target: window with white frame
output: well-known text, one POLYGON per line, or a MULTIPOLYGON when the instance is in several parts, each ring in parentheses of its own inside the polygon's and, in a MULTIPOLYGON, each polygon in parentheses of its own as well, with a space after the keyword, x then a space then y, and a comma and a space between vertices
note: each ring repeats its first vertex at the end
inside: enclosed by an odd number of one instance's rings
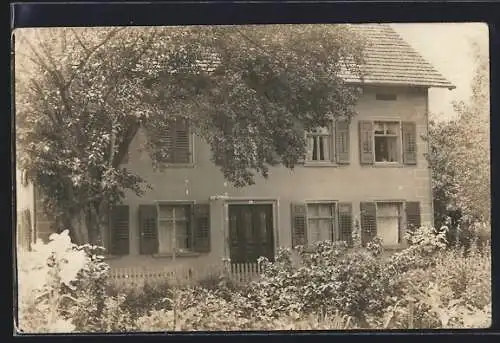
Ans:
POLYGON ((395 163, 400 162, 400 154, 402 147, 401 148, 402 143, 400 131, 400 122, 380 121, 376 121, 374 124, 374 152, 375 162, 384 162, 395 163))
POLYGON ((377 236, 382 239, 384 245, 397 245, 400 241, 400 232, 402 223, 403 213, 403 204, 400 202, 376 202, 376 218, 377 236))
POLYGON ((174 250, 180 252, 192 250, 192 243, 191 216, 192 206, 188 204, 176 205, 178 204, 159 204, 158 220, 159 224, 158 231, 158 253, 172 253, 174 250))
POLYGON ((307 203, 307 241, 311 243, 316 241, 333 240, 335 239, 336 215, 336 202, 315 202, 313 203, 307 203))
POLYGON ((325 162, 333 160, 333 128, 331 124, 327 127, 316 128, 307 133, 307 161, 320 162, 325 162))

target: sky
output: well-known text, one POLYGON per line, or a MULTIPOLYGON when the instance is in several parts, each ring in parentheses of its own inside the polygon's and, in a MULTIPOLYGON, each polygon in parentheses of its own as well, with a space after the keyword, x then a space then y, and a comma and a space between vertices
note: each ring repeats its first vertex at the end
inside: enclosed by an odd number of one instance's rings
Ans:
POLYGON ((468 100, 471 93, 470 87, 475 65, 472 55, 471 42, 475 41, 488 52, 488 26, 483 23, 435 23, 415 24, 390 24, 394 29, 418 52, 429 62, 446 78, 456 86, 455 90, 441 89, 431 89, 429 93, 429 110, 434 118, 447 120, 452 118, 455 114, 451 105, 454 100, 468 100))

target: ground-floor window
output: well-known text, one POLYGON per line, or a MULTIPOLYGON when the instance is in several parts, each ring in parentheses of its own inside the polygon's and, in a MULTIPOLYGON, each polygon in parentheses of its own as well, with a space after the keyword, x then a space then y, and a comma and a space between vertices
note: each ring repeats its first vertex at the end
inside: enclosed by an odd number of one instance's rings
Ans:
POLYGON ((165 205, 161 204, 159 207, 159 212, 158 247, 159 253, 170 253, 175 250, 180 252, 184 251, 188 251, 192 249, 191 211, 191 205, 175 205, 171 204, 165 205))
POLYGON ((335 240, 336 214, 336 203, 332 202, 321 202, 317 203, 307 203, 307 240, 311 243, 318 241, 331 240, 335 240))
POLYGON ((376 205, 377 213, 376 211, 377 225, 377 236, 382 239, 383 245, 395 245, 400 243, 401 237, 402 211, 402 203, 398 202, 377 202, 376 205))
POLYGON ((365 245, 375 237, 380 238, 385 246, 397 245, 403 242, 403 235, 405 230, 409 230, 415 227, 419 227, 421 223, 420 216, 420 203, 417 201, 377 201, 373 202, 361 202, 360 206, 361 214, 360 218, 361 226, 361 232, 362 244, 365 245))
POLYGON ((293 247, 300 245, 306 246, 319 241, 345 241, 349 246, 353 244, 352 237, 353 220, 352 213, 352 203, 348 202, 326 201, 309 201, 305 203, 291 203, 292 230, 291 235, 293 247))

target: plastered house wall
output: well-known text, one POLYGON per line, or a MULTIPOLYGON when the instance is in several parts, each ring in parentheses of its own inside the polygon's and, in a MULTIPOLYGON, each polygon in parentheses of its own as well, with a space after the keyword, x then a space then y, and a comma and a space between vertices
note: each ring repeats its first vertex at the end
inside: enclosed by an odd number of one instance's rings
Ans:
POLYGON ((359 219, 359 205, 361 201, 391 200, 420 201, 422 224, 432 224, 431 172, 424 155, 428 150, 427 143, 421 138, 428 133, 428 97, 426 88, 394 87, 372 87, 365 88, 357 106, 358 115, 352 121, 350 127, 350 161, 349 165, 326 167, 297 165, 293 171, 280 166, 272 168, 267 179, 256 176, 255 185, 243 188, 235 188, 225 181, 221 172, 210 160, 211 153, 209 147, 200 139, 194 136, 194 167, 171 167, 161 171, 153 170, 148 153, 144 150, 144 135, 141 131, 132 142, 126 167, 145 178, 154 187, 141 197, 128 193, 124 204, 130 205, 130 255, 112 259, 108 262, 113 266, 120 267, 140 266, 151 267, 172 263, 170 259, 143 255, 139 255, 139 231, 138 208, 139 204, 152 204, 156 201, 183 200, 211 203, 211 250, 209 254, 187 257, 178 257, 175 262, 180 264, 203 263, 210 261, 218 261, 225 256, 229 256, 227 244, 227 205, 235 201, 266 201, 274 205, 275 226, 275 246, 291 246, 291 203, 312 200, 335 200, 345 202, 352 202, 354 219, 359 219), (416 122, 418 159, 416 165, 393 166, 389 167, 361 165, 359 159, 359 143, 358 120, 396 120, 416 122), (391 101, 376 100, 376 93, 397 93, 397 100, 391 101), (209 200, 210 198, 227 192, 228 199, 209 200))

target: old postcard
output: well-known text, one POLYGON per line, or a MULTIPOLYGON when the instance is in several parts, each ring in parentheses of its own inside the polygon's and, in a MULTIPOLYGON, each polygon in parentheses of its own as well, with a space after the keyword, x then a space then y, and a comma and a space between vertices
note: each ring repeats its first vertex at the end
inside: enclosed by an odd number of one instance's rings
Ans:
POLYGON ((347 24, 51 28, 14 30, 16 172, 17 310, 15 317, 17 334, 42 333, 262 330, 480 328, 491 326, 490 172, 488 26, 480 23, 442 24, 370 24, 347 24))

